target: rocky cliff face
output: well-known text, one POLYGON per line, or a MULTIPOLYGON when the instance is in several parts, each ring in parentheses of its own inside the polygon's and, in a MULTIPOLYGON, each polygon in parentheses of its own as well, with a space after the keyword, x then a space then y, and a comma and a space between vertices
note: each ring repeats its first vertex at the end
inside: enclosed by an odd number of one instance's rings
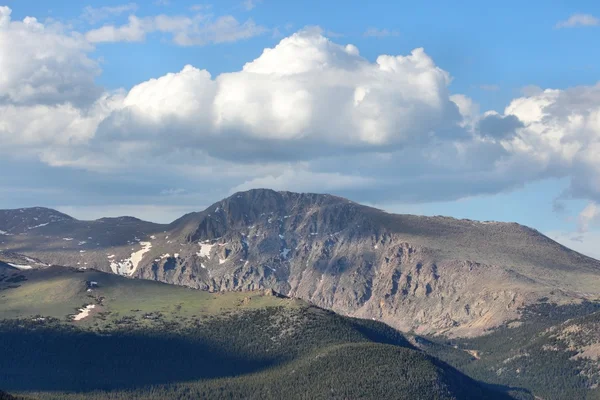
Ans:
POLYGON ((600 295, 600 262, 571 251, 533 230, 516 224, 486 223, 448 218, 388 214, 335 196, 253 190, 236 194, 213 205, 203 212, 188 214, 169 225, 156 225, 133 219, 113 219, 88 222, 68 220, 0 237, 2 248, 35 256, 44 263, 85 266, 137 278, 157 280, 211 291, 273 289, 280 293, 301 298, 343 314, 378 319, 405 331, 454 335, 476 335, 518 316, 519 307, 534 303, 544 296, 559 303, 598 299, 600 295))

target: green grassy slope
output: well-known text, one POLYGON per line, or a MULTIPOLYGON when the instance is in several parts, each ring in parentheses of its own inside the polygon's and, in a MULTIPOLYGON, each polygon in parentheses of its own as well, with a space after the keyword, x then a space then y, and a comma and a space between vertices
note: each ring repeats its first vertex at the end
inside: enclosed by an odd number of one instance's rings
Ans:
POLYGON ((150 281, 126 279, 119 276, 92 270, 81 270, 59 267, 51 267, 44 270, 0 273, 0 319, 9 318, 32 317, 39 315, 61 319, 67 319, 69 315, 77 314, 79 308, 91 304, 95 305, 90 317, 77 322, 78 325, 87 326, 91 325, 104 326, 124 316, 140 317, 150 312, 161 313, 169 320, 216 314, 235 310, 260 308, 266 306, 279 306, 293 307, 301 305, 299 301, 263 295, 259 292, 250 292, 212 293, 150 281), (88 282, 96 282, 97 286, 88 291, 88 282))
POLYGON ((445 364, 413 348, 401 334, 381 323, 343 317, 296 300, 255 292, 209 293, 146 281, 133 280, 89 270, 84 272, 56 267, 45 270, 25 272, 0 276, 0 331, 0 388, 34 398, 147 399, 182 398, 347 398, 442 399, 509 398, 489 390, 445 364), (67 316, 86 304, 96 305, 88 317, 74 322, 67 316), (86 290, 91 280, 99 284, 90 293, 86 290))

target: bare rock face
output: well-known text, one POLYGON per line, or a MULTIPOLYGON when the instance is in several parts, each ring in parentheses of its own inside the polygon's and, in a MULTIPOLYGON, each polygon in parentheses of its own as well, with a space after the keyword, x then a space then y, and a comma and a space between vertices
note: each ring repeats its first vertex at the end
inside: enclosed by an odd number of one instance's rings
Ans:
POLYGON ((559 303, 598 299, 600 295, 600 262, 569 250, 532 229, 513 224, 391 214, 328 195, 252 190, 236 194, 213 205, 202 212, 188 214, 168 225, 153 224, 129 218, 82 221, 68 219, 17 233, 6 231, 0 238, 0 247, 34 256, 43 262, 99 269, 137 278, 155 280, 217 292, 225 290, 265 290, 303 299, 346 315, 377 319, 402 330, 420 333, 467 336, 480 334, 507 321, 519 317, 519 308, 544 297, 559 303))

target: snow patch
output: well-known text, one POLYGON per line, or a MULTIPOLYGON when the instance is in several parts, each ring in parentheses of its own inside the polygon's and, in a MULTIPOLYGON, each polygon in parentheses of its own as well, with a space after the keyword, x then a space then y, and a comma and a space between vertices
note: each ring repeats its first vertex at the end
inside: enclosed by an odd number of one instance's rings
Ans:
POLYGON ((96 305, 92 304, 79 309, 79 314, 75 315, 73 319, 74 321, 78 321, 83 319, 89 316, 91 310, 95 308, 95 306, 96 305))
POLYGON ((71 241, 74 239, 72 238, 63 238, 63 240, 67 241, 71 241))
POLYGON ((42 227, 49 225, 49 221, 48 223, 45 223, 37 225, 32 227, 28 227, 28 230, 30 230, 42 227))
POLYGON ((22 265, 10 263, 6 263, 9 265, 20 270, 29 270, 33 268, 32 266, 28 265, 22 265))
POLYGON ((281 252, 281 256, 286 259, 287 259, 287 256, 291 250, 292 249, 286 248, 284 248, 281 252))
POLYGON ((109 255, 108 254, 107 258, 110 259, 114 258, 116 256, 113 254, 109 255))
POLYGON ((0 231, 0 235, 11 236, 13 235, 5 231, 1 230, 0 231))
POLYGON ((140 242, 141 249, 131 254, 130 258, 123 260, 119 262, 111 261, 110 266, 113 272, 120 275, 128 275, 130 276, 134 274, 145 253, 147 253, 152 247, 151 242, 140 242))
POLYGON ((201 244, 200 245, 200 252, 198 253, 200 257, 205 257, 209 259, 210 259, 210 255, 211 251, 214 246, 214 244, 209 244, 203 243, 201 244))

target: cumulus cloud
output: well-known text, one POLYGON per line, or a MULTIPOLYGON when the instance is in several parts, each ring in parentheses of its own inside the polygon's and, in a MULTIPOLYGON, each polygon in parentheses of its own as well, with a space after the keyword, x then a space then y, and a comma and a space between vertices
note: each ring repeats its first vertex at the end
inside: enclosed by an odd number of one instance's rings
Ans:
POLYGON ((54 105, 58 103, 68 102, 78 105, 88 104, 101 94, 101 90, 95 86, 94 79, 100 72, 97 62, 87 56, 92 48, 79 33, 66 32, 59 26, 50 26, 42 24, 32 17, 27 17, 20 21, 12 21, 11 16, 11 9, 7 7, 0 7, 0 87, 0 104, 29 105, 54 105))
POLYGON ((182 46, 205 45, 211 43, 220 43, 233 42, 257 36, 267 32, 267 28, 257 25, 251 18, 242 23, 230 15, 223 16, 213 19, 211 15, 197 14, 191 17, 160 15, 140 18, 134 15, 129 16, 127 23, 119 26, 113 25, 105 25, 99 28, 88 31, 85 35, 86 39, 92 43, 119 42, 140 42, 145 40, 147 35, 156 32, 170 35, 173 43, 182 46))
MULTIPOLYGON (((333 42, 317 27, 308 27, 286 37, 236 71, 214 76, 197 66, 187 65, 180 70, 140 83, 127 90, 107 93, 92 82, 100 68, 89 55, 93 49, 81 34, 43 25, 31 18, 12 22, 9 8, 0 9, 0 66, 3 73, 0 83, 0 152, 7 156, 27 154, 50 166, 96 171, 106 174, 126 173, 133 180, 154 180, 160 175, 174 187, 186 188, 185 181, 197 187, 214 187, 216 197, 234 190, 260 186, 294 190, 331 191, 363 201, 392 200, 413 202, 456 199, 471 195, 497 193, 550 177, 571 178, 567 197, 600 200, 600 85, 559 90, 534 88, 515 99, 501 112, 482 112, 469 96, 450 92, 451 74, 441 68, 421 47, 402 55, 380 55, 373 61, 362 57, 357 46, 333 42), (185 182, 170 183, 177 176, 185 182)), ((231 20, 206 22, 202 17, 130 17, 127 25, 88 32, 87 40, 141 40, 151 31, 170 33, 180 45, 235 40, 239 26, 231 20)), ((150 190, 155 195, 165 187, 150 190)))
POLYGON ((461 140, 468 135, 459 124, 462 119, 458 105, 449 97, 448 88, 451 76, 436 65, 423 49, 416 49, 407 56, 380 56, 374 63, 362 58, 354 45, 337 45, 321 34, 319 29, 309 28, 292 35, 244 66, 241 71, 222 74, 214 78, 206 71, 188 65, 181 70, 137 85, 126 95, 121 109, 114 111, 98 129, 94 143, 151 141, 163 151, 187 146, 201 149, 214 157, 241 161, 306 160, 349 152, 388 151, 416 143, 461 140))
POLYGON ((555 26, 556 29, 565 28, 581 27, 590 26, 600 26, 600 20, 594 16, 590 14, 573 14, 566 20, 558 22, 555 26))
POLYGON ((510 142, 506 142, 504 146, 516 156, 530 157, 530 162, 544 168, 546 174, 550 176, 571 176, 569 194, 574 197, 600 199, 600 161, 597 156, 600 146, 600 84, 588 87, 577 87, 564 90, 547 89, 540 93, 513 100, 505 111, 506 115, 514 115, 524 124, 524 128, 518 129, 517 134, 510 142))

